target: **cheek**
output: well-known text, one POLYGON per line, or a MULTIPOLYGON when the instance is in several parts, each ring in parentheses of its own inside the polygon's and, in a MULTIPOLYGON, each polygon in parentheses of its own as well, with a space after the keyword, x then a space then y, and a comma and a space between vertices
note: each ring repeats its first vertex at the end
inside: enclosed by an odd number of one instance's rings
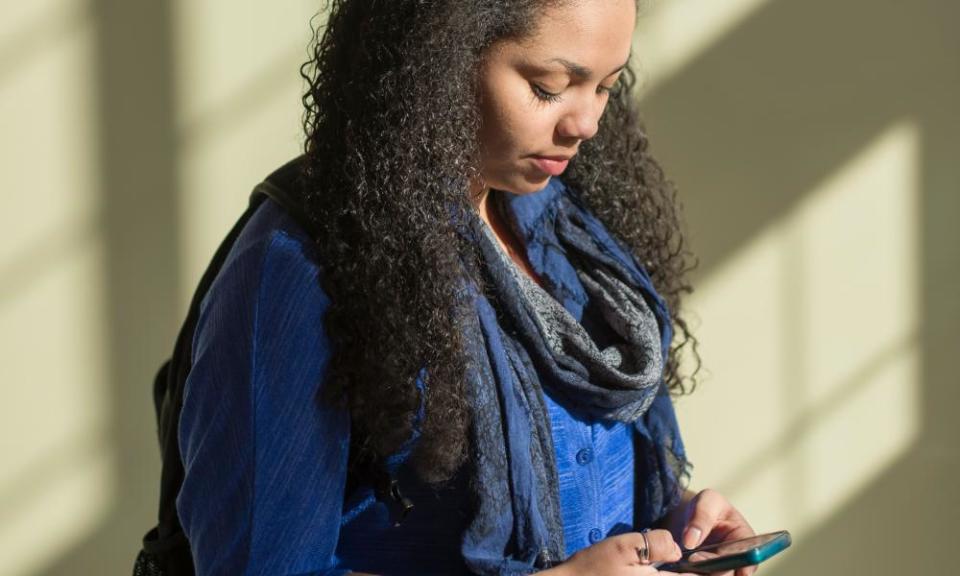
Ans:
POLYGON ((507 86, 499 86, 497 90, 490 90, 482 113, 484 126, 480 137, 488 155, 495 156, 500 162, 509 161, 508 157, 527 154, 537 151, 550 144, 554 122, 548 105, 544 105, 535 101, 524 83, 517 83, 507 86))
POLYGON ((488 155, 503 153, 505 147, 510 148, 518 133, 522 132, 522 127, 518 125, 518 118, 511 106, 508 98, 504 94, 494 92, 486 102, 483 117, 484 128, 482 133, 483 143, 488 155))

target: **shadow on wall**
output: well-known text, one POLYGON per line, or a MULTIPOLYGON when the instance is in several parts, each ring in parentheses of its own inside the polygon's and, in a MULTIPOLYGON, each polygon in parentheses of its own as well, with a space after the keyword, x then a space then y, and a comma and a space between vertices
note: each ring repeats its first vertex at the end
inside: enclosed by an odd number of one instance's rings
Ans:
MULTIPOLYGON (((704 275, 736 253, 759 229, 792 209, 805 193, 895 119, 909 114, 922 128, 921 258, 922 432, 915 449, 808 538, 798 543, 772 575, 872 573, 877 575, 932 572, 959 519, 958 493, 948 490, 959 470, 948 439, 960 437, 957 420, 950 411, 960 400, 949 360, 960 349, 957 302, 958 188, 953 141, 960 129, 953 105, 959 101, 956 56, 960 49, 948 26, 960 20, 960 7, 936 0, 911 3, 774 0, 646 98, 645 106, 656 149, 681 187, 704 275)), ((148 389, 158 359, 169 351, 180 319, 177 301, 179 263, 174 122, 171 15, 168 3, 95 1, 98 36, 103 210, 105 215, 108 272, 107 301, 113 419, 109 429, 117 460, 119 494, 100 528, 41 572, 44 576, 128 573, 141 536, 155 516, 159 465, 148 389)))
POLYGON ((873 574, 880 575, 937 573, 960 517, 960 496, 951 488, 960 469, 955 443, 960 427, 951 410, 960 400, 950 359, 960 348, 960 307, 955 296, 960 290, 960 235, 955 221, 960 215, 960 171, 956 167, 955 135, 960 127, 954 104, 960 100, 960 73, 956 61, 960 46, 947 24, 960 18, 960 7, 934 0, 913 3, 773 0, 647 96, 643 105, 656 152, 680 187, 702 278, 718 268, 772 221, 778 220, 799 205, 805 195, 896 120, 909 116, 920 129, 919 272, 921 434, 910 452, 801 541, 769 573, 774 576, 818 574, 873 574))

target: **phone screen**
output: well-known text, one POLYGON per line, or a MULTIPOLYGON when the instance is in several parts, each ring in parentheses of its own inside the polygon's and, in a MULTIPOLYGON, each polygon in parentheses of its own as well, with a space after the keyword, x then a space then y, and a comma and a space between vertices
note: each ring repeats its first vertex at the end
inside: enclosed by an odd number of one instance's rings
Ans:
POLYGON ((686 552, 680 562, 661 565, 662 569, 677 571, 686 571, 706 574, 714 572, 724 571, 750 565, 758 564, 790 546, 791 538, 786 530, 734 541, 705 546, 686 552))
POLYGON ((781 537, 783 532, 776 532, 734 541, 705 546, 692 550, 688 552, 690 561, 698 561, 715 558, 721 556, 727 556, 741 554, 760 547, 781 537), (697 559, 698 554, 703 556, 697 559))

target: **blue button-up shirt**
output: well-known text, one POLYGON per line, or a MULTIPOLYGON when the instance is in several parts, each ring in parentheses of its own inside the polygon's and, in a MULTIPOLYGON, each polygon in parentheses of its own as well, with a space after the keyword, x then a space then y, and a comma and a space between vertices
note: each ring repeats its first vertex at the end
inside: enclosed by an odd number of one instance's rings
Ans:
MULTIPOLYGON (((404 465, 399 471, 401 487, 416 506, 400 526, 394 526, 386 506, 375 500, 369 487, 345 494, 350 425, 347 412, 316 402, 332 352, 322 321, 331 301, 319 286, 320 269, 309 237, 271 200, 265 201, 243 230, 204 301, 194 339, 193 366, 187 381, 179 431, 185 478, 176 507, 192 547, 198 575, 229 574, 267 574, 271 575, 336 574, 359 571, 381 574, 463 574, 459 539, 470 518, 470 499, 464 472, 442 489, 423 485, 404 465)), ((545 392, 556 453, 562 519, 567 555, 634 526, 634 437, 631 426, 618 422, 589 420, 545 392)), ((535 194, 509 197, 509 215, 524 244, 533 270, 548 280, 547 289, 580 321, 588 298, 560 247, 540 242, 539 230, 563 187, 550 186, 535 194)))

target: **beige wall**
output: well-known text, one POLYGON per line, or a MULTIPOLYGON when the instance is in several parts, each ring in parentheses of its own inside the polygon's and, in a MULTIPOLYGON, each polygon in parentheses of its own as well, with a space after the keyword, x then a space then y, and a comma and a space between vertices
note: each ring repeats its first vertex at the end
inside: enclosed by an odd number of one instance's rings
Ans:
POLYGON ((701 261, 689 306, 697 321, 708 378, 697 392, 678 404, 695 470, 694 485, 719 487, 741 506, 758 530, 791 529, 796 546, 770 566, 771 575, 951 573, 944 559, 960 519, 960 498, 952 487, 959 472, 958 379, 949 362, 960 349, 960 168, 957 164, 956 135, 960 126, 960 44, 948 23, 960 21, 957 4, 933 0, 908 3, 852 1, 740 0, 667 0, 651 3, 641 24, 637 50, 646 63, 644 106, 654 146, 682 193, 693 247, 701 261))
MULTIPOLYGON (((709 378, 678 406, 695 471, 694 486, 718 486, 745 511, 758 530, 792 529, 797 544, 766 571, 770 575, 939 573, 960 515, 960 499, 950 487, 958 471, 958 379, 948 363, 960 346, 960 174, 953 145, 960 130, 960 46, 953 28, 960 9, 947 1, 646 0, 636 43, 644 78, 643 103, 655 149, 682 193, 693 247, 702 259, 689 307, 694 315, 709 378)), ((0 252, 0 377, 5 397, 0 409, 0 555, 8 574, 127 574, 140 537, 154 515, 159 472, 149 392, 153 372, 169 350, 193 286, 216 244, 242 208, 251 185, 299 149, 299 75, 315 2, 148 2, 41 0, 0 6, 0 182, 4 203, 0 252)))

